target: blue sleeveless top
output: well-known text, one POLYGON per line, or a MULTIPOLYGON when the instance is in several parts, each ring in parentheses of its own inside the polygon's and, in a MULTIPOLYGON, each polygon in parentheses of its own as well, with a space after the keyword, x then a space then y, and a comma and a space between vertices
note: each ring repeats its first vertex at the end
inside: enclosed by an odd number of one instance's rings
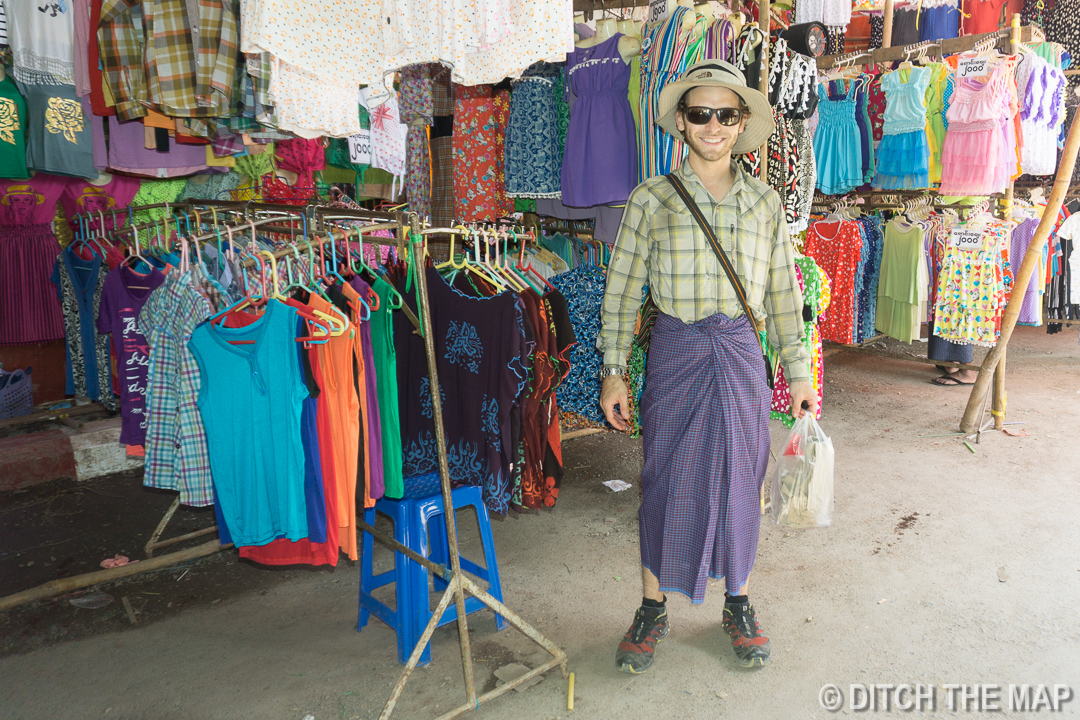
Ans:
POLYGON ((281 536, 294 541, 308 537, 305 495, 305 459, 301 436, 302 402, 309 395, 302 374, 295 341, 298 315, 293 308, 271 299, 261 317, 248 327, 232 329, 205 323, 195 329, 188 343, 200 369, 199 407, 206 430, 213 481, 224 519, 236 546, 266 544, 281 536), (236 340, 253 342, 249 344, 229 344, 236 340))

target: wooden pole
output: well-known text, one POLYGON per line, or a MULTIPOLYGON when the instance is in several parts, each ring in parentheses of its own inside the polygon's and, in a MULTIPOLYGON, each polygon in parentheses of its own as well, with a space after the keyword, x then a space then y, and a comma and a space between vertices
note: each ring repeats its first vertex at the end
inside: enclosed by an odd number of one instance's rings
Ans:
POLYGON ((885 0, 884 11, 884 18, 883 33, 882 48, 888 48, 892 46, 892 35, 894 7, 894 0, 885 0))
POLYGON ((981 370, 971 392, 960 425, 961 431, 967 433, 976 432, 980 423, 980 408, 989 388, 990 381, 998 364, 1004 357, 1008 342, 1015 327, 1023 300, 1044 246, 1047 242, 1054 227, 1071 179, 1080 147, 1080 127, 1075 116, 1070 127, 1053 187, 1039 224, 1027 249, 1023 262, 1015 275, 1013 289, 1002 317, 1000 338, 983 361, 981 370))
POLYGON ((1005 375, 1006 369, 1007 353, 1003 352, 993 375, 994 381, 993 405, 991 413, 993 417, 994 429, 999 430, 1003 429, 1007 400, 1005 389, 1005 375))
POLYGON ((33 588, 0 598, 0 612, 26 603, 48 598, 70 591, 150 571, 166 568, 185 561, 209 555, 231 547, 232 545, 222 545, 217 539, 192 548, 116 567, 50 581, 33 588))

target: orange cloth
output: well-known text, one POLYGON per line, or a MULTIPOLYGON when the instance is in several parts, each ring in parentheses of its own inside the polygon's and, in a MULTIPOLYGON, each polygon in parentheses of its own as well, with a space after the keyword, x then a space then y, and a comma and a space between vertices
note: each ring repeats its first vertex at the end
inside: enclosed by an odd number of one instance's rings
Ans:
MULTIPOLYGON (((366 382, 366 371, 360 333, 355 325, 359 323, 360 313, 359 308, 361 304, 359 300, 359 294, 350 286, 346 284, 342 289, 353 308, 353 313, 350 319, 355 323, 351 333, 353 339, 356 362, 358 395, 361 425, 360 442, 366 442, 369 437, 369 421, 366 382)), ((363 488, 364 508, 374 507, 376 501, 370 496, 371 476, 371 469, 370 456, 373 449, 366 446, 363 455, 364 460, 363 475, 363 488)))
MULTIPOLYGON (((356 342, 349 331, 337 337, 331 337, 327 343, 314 345, 324 382, 322 394, 326 396, 332 446, 336 494, 326 497, 328 506, 333 502, 339 529, 339 546, 351 560, 358 560, 356 522, 357 470, 361 424, 360 419, 360 402, 353 377, 356 342)), ((312 309, 334 315, 332 305, 321 297, 313 294, 311 298, 312 309)))

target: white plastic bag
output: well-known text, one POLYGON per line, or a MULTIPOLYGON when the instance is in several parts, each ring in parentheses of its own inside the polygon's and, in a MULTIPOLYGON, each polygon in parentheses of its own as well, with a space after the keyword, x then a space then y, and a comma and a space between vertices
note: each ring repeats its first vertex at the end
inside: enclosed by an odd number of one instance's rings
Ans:
POLYGON ((772 485, 771 500, 774 522, 785 527, 800 529, 831 526, 833 503, 834 450, 831 440, 810 413, 806 413, 803 418, 796 420, 783 450, 778 459, 772 485))

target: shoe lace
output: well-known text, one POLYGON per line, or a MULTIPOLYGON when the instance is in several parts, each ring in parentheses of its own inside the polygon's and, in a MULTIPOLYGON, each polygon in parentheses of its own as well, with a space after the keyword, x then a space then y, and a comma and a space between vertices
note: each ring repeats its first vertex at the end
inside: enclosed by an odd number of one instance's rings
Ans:
POLYGON ((640 609, 636 613, 630 633, 630 641, 634 644, 641 644, 655 626, 659 618, 657 614, 647 613, 640 609))

